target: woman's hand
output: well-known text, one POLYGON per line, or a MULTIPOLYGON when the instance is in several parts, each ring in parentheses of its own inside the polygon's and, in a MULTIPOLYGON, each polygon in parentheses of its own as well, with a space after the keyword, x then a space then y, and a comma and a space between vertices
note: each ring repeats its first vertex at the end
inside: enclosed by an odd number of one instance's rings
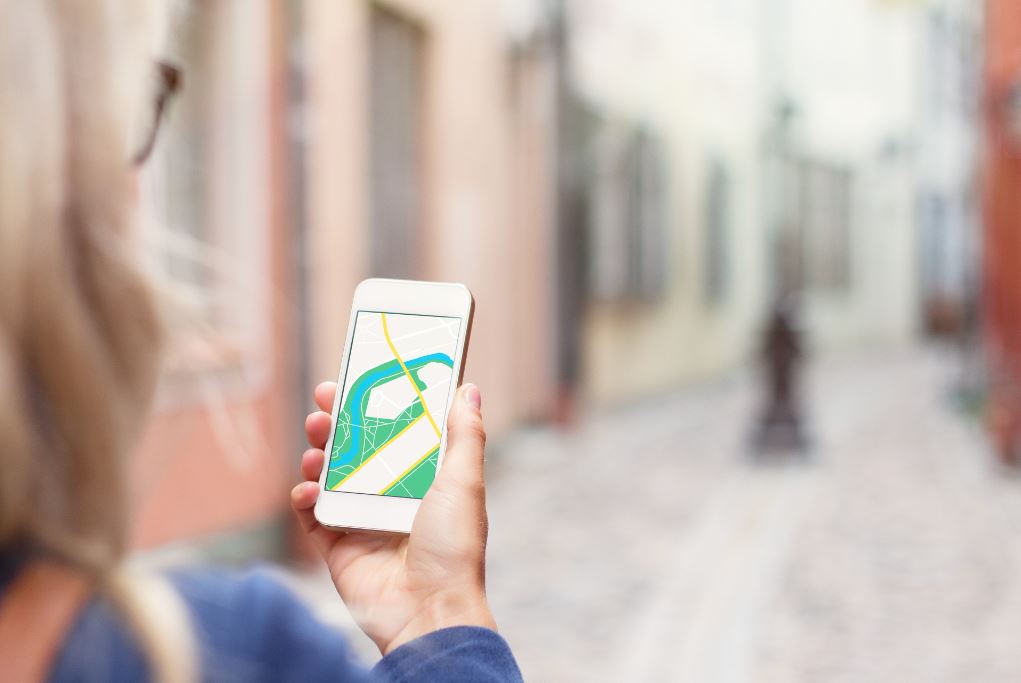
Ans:
POLYGON ((308 415, 305 428, 312 448, 304 453, 300 469, 306 481, 293 488, 290 500, 302 526, 326 561, 337 590, 361 628, 373 639, 383 654, 419 636, 448 626, 471 625, 496 628, 485 595, 485 547, 488 533, 483 472, 485 435, 481 415, 481 398, 478 388, 470 384, 462 386, 453 402, 448 420, 448 441, 443 463, 417 514, 409 537, 337 531, 320 526, 312 512, 319 493, 318 481, 325 459, 323 450, 331 428, 331 410, 338 385, 330 382, 317 386, 314 399, 321 410, 308 415))

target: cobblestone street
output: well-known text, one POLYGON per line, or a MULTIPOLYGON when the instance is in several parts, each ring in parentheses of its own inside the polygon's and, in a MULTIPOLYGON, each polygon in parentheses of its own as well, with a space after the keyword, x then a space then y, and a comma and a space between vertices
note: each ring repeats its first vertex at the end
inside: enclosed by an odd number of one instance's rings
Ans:
POLYGON ((736 376, 617 412, 596 415, 568 433, 544 429, 521 434, 491 454, 489 498, 491 512, 490 595, 501 629, 513 647, 528 681, 1018 681, 1021 675, 1021 482, 994 472, 979 427, 952 410, 947 391, 956 363, 933 352, 913 351, 822 360, 812 370, 810 401, 815 453, 807 462, 755 464, 745 450, 756 403, 750 376, 736 376))

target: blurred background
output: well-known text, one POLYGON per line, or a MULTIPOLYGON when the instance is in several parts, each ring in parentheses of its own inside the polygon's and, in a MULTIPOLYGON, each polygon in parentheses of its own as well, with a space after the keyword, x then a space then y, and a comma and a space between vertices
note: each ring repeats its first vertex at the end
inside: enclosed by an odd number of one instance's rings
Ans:
POLYGON ((144 178, 145 248, 176 309, 167 368, 141 452, 135 542, 140 558, 154 563, 267 560, 330 621, 350 631, 367 662, 378 656, 356 631, 292 522, 287 506, 314 384, 337 377, 353 288, 365 276, 462 281, 475 293, 478 311, 465 376, 482 387, 489 434, 490 598, 528 681, 859 681, 1021 681, 1021 269, 1021 4, 1007 0, 195 0, 179 22, 169 56, 184 69, 184 85, 144 178))

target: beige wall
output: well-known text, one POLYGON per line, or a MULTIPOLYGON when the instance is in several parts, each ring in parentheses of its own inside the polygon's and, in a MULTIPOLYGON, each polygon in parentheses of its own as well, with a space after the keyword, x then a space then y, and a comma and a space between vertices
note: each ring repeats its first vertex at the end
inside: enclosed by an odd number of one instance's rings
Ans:
POLYGON ((648 125, 665 141, 668 170, 667 231, 667 287, 662 296, 648 303, 592 306, 585 324, 585 395, 596 404, 611 404, 654 393, 730 368, 749 356, 755 346, 766 289, 765 238, 760 204, 761 110, 756 65, 759 58, 754 9, 749 6, 747 16, 720 22, 707 2, 698 10, 688 2, 665 5, 653 12, 646 5, 621 3, 578 10, 574 54, 577 81, 585 98, 610 116, 648 125), (722 161, 730 177, 731 197, 727 250, 728 292, 720 301, 710 304, 705 295, 705 201, 710 159, 722 161), (640 43, 628 37, 645 36, 640 43))
POLYGON ((915 212, 917 197, 917 171, 914 159, 920 108, 926 105, 920 96, 924 53, 918 30, 923 26, 925 3, 843 3, 829 8, 811 0, 790 0, 792 16, 802 17, 788 33, 786 52, 791 90, 798 96, 802 110, 799 137, 809 156, 837 163, 852 171, 852 287, 838 295, 810 291, 805 308, 813 344, 820 349, 861 345, 904 345, 916 339, 920 328, 920 233, 915 212), (895 145, 899 152, 885 155, 883 149, 895 145), (804 63, 816 64, 812 70, 795 68, 804 63), (833 41, 820 42, 819 35, 833 36, 833 41))
POLYGON ((670 172, 668 287, 662 299, 642 305, 592 307, 585 326, 585 393, 598 404, 622 401, 731 368, 754 356, 771 291, 769 232, 773 224, 775 172, 766 162, 777 90, 787 94, 798 103, 791 144, 807 158, 850 170, 853 178, 851 217, 851 284, 838 294, 808 291, 803 309, 811 346, 820 349, 863 344, 896 345, 912 341, 918 328, 918 241, 914 214, 915 190, 908 153, 883 161, 881 151, 888 142, 908 143, 918 105, 917 4, 838 3, 839 7, 811 0, 788 0, 787 28, 783 14, 761 12, 760 4, 744 0, 730 3, 694 2, 663 3, 652 9, 645 3, 576 3, 575 73, 584 97, 615 118, 648 123, 669 143, 670 172), (730 295, 719 305, 709 306, 704 299, 706 159, 710 154, 725 162, 733 180, 729 240, 730 295), (769 66, 770 46, 779 64, 769 66))
MULTIPOLYGON (((548 206, 545 191, 548 162, 538 137, 543 134, 511 87, 515 75, 503 35, 498 2, 430 2, 423 0, 397 0, 381 4, 404 14, 423 28, 426 36, 425 93, 425 132, 424 271, 429 279, 465 282, 477 298, 477 312, 465 378, 482 386, 490 431, 496 435, 525 418, 543 413, 550 394, 548 326, 548 206)), ((336 377, 354 285, 369 274, 367 209, 368 187, 366 97, 368 92, 367 31, 370 3, 358 1, 311 0, 305 4, 305 35, 308 45, 308 142, 309 274, 312 321, 311 368, 316 378, 336 377)), ((542 90, 541 77, 531 87, 542 90)))

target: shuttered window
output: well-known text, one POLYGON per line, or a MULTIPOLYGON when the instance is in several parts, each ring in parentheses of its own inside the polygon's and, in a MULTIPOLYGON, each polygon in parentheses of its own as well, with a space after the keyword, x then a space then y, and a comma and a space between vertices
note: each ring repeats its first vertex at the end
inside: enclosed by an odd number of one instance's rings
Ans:
POLYGON ((373 277, 420 278, 425 276, 422 254, 422 151, 424 34, 417 24, 387 9, 373 5, 371 11, 369 70, 370 142, 370 194, 371 266, 373 277))

